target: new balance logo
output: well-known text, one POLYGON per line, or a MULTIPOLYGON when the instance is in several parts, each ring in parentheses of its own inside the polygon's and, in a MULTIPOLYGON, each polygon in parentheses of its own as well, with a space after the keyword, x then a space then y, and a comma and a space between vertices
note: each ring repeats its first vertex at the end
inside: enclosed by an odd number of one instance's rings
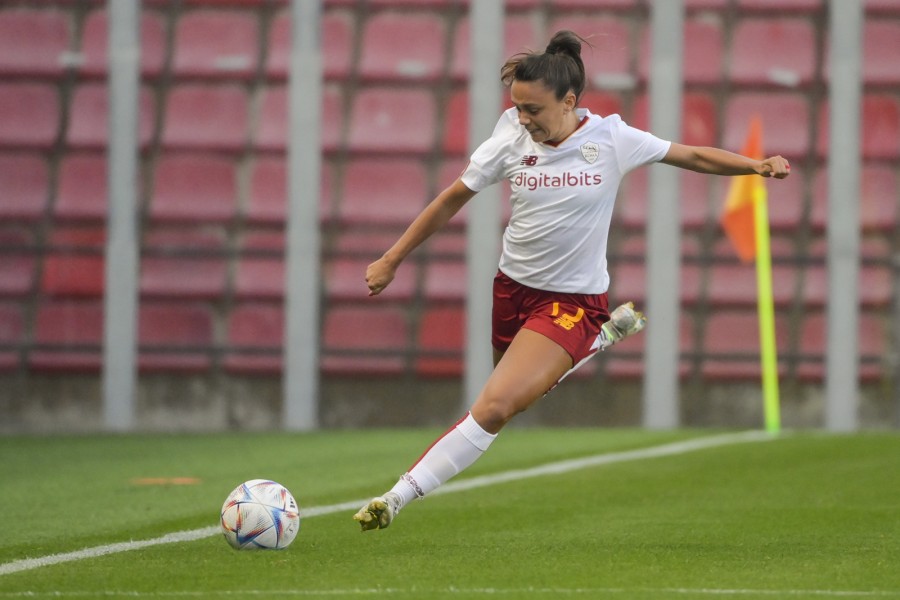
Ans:
POLYGON ((528 166, 535 166, 538 160, 538 156, 532 155, 524 155, 519 165, 528 166))
POLYGON ((584 317, 584 308, 579 307, 575 316, 564 313, 560 315, 560 308, 558 302, 554 302, 551 316, 559 316, 553 322, 568 331, 572 330, 576 324, 584 317))

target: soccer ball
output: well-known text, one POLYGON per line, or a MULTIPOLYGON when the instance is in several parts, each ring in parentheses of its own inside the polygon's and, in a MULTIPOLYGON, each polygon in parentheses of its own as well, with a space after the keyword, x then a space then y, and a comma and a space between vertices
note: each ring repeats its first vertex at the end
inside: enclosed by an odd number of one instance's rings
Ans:
POLYGON ((226 499, 221 510, 220 526, 227 542, 235 549, 283 549, 290 545, 300 530, 300 519, 298 506, 292 494, 283 486, 273 481, 255 478, 240 485, 226 499))

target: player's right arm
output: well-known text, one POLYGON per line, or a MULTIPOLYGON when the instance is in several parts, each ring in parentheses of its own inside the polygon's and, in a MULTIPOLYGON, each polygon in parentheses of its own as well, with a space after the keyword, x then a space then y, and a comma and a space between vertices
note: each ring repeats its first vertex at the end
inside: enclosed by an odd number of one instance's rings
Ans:
POLYGON ((371 296, 378 295, 393 280, 397 268, 406 256, 447 223, 476 193, 463 184, 461 180, 457 179, 426 206, 398 240, 383 256, 368 266, 365 279, 371 296))

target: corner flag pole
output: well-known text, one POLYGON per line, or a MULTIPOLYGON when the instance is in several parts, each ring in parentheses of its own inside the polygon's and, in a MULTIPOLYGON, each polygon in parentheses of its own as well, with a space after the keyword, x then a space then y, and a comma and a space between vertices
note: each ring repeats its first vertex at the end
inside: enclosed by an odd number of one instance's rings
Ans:
MULTIPOLYGON (((757 174, 733 177, 721 218, 722 227, 743 263, 755 260, 757 276, 757 300, 765 426, 767 431, 774 434, 780 432, 780 409, 775 328, 767 195, 765 183, 757 174)), ((763 158, 761 120, 757 115, 751 122, 746 142, 741 152, 745 155, 759 160, 763 158)))
POLYGON ((766 189, 764 182, 758 180, 753 191, 755 236, 756 242, 756 265, 758 298, 757 300, 760 337, 760 349, 765 427, 767 432, 774 434, 780 433, 780 406, 774 310, 769 224, 766 189))

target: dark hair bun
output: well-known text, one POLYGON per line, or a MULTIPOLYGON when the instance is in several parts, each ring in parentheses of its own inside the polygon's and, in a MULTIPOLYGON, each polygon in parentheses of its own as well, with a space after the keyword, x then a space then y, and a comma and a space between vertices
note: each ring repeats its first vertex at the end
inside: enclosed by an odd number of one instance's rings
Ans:
POLYGON ((556 33, 550 41, 545 50, 546 54, 567 54, 575 58, 580 57, 582 48, 581 39, 574 32, 567 30, 561 30, 556 33))

